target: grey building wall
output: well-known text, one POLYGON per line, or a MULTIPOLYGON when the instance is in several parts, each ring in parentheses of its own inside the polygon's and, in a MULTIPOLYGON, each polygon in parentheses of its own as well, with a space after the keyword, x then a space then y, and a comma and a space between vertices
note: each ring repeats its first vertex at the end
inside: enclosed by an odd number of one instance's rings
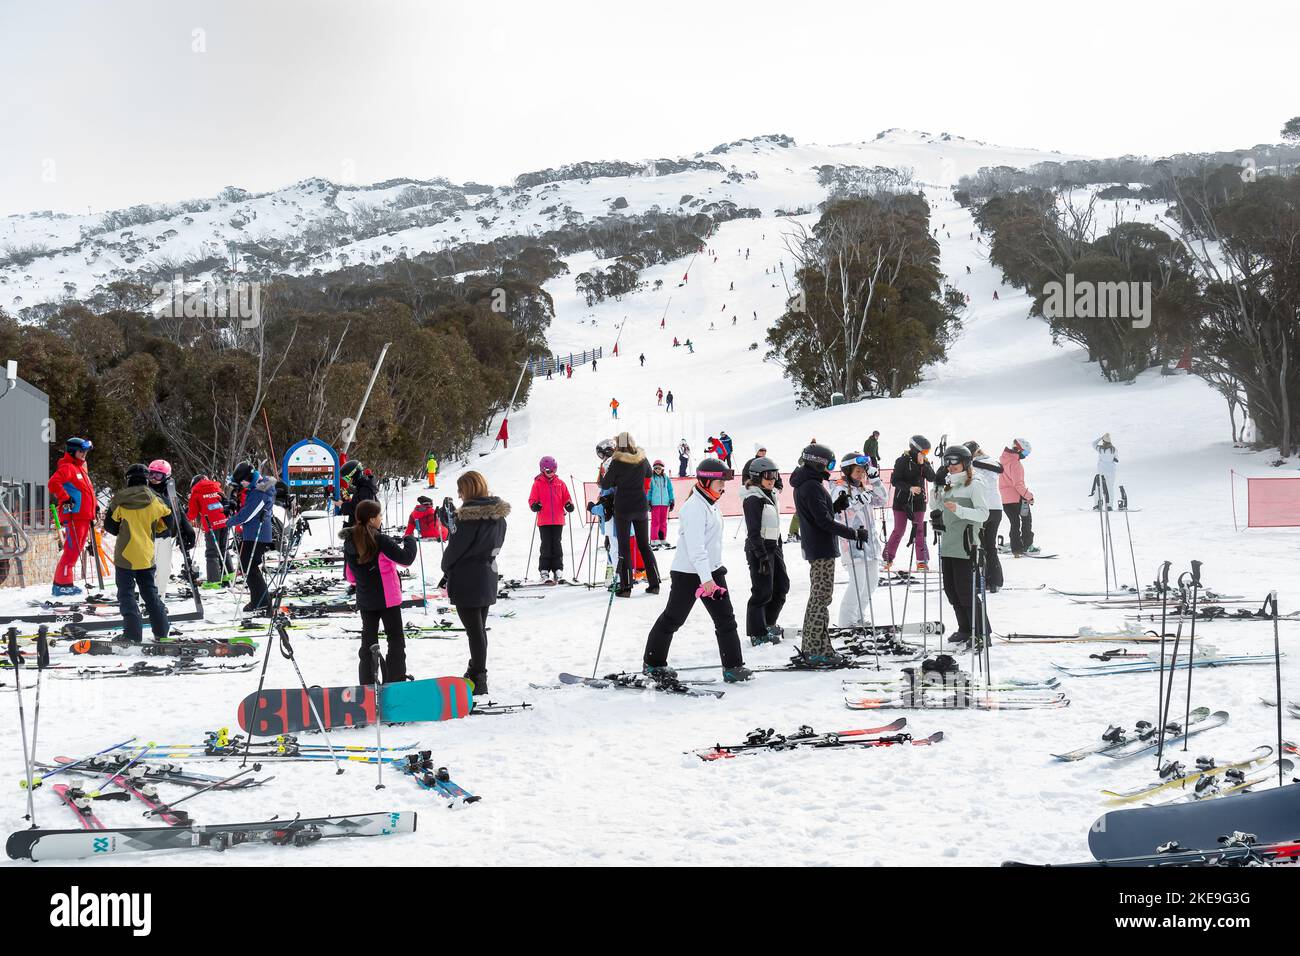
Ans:
MULTIPOLYGON (((19 378, 15 386, 0 398, 0 494, 5 494, 5 505, 29 527, 45 527, 49 524, 48 511, 49 446, 46 442, 46 422, 49 416, 49 402, 47 394, 19 378)), ((6 384, 0 374, 0 390, 6 384)))

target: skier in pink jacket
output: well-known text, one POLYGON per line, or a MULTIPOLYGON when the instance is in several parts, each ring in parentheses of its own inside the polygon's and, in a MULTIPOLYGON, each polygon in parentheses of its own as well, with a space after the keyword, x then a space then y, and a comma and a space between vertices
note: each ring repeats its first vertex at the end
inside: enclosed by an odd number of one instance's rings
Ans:
POLYGON ((1026 439, 1016 437, 1011 447, 1005 448, 999 460, 1003 470, 998 481, 1003 510, 1008 518, 1010 545, 1014 557, 1018 558, 1031 549, 1033 538, 1031 513, 1023 505, 1033 505, 1034 498, 1025 482, 1023 459, 1030 454, 1031 446, 1026 439))
POLYGON ((530 508, 537 516, 537 524, 540 537, 539 570, 543 581, 558 583, 563 566, 562 533, 567 514, 573 512, 574 508, 568 487, 556 474, 558 466, 555 459, 549 455, 542 458, 539 463, 540 474, 534 480, 529 499, 530 508))

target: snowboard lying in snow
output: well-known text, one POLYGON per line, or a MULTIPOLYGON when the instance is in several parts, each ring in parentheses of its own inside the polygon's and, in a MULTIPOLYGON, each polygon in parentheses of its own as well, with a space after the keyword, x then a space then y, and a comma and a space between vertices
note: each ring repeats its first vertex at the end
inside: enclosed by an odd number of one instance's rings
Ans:
POLYGON ((1204 850, 1220 847, 1220 838, 1239 832, 1254 834, 1260 843, 1294 840, 1300 833, 1300 786, 1290 784, 1255 792, 1241 793, 1224 798, 1112 811, 1105 814, 1094 823, 1088 837, 1090 849, 1095 859, 1121 858, 1153 853, 1160 847, 1175 842, 1186 850, 1204 850))
MULTIPOLYGON (((263 737, 318 729, 311 705, 313 701, 326 729, 373 724, 376 717, 375 687, 371 684, 347 687, 312 687, 309 692, 299 688, 263 690, 261 694, 250 694, 239 705, 237 718, 240 729, 263 737)), ((415 722, 448 720, 468 716, 473 706, 471 685, 465 678, 443 677, 380 685, 380 712, 384 722, 415 722)))

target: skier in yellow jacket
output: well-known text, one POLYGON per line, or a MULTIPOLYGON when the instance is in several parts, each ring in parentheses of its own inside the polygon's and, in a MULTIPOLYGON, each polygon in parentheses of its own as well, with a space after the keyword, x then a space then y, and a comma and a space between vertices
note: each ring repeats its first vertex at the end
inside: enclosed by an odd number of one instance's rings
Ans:
POLYGON ((114 495, 108 506, 104 521, 104 529, 115 536, 114 559, 119 608, 123 621, 123 637, 128 641, 141 643, 143 623, 136 597, 136 588, 148 611, 154 640, 163 640, 169 635, 170 627, 166 609, 155 582, 155 536, 173 527, 171 509, 148 488, 148 468, 143 464, 132 464, 125 471, 126 487, 114 495))
POLYGON ((436 478, 438 467, 438 461, 431 453, 427 459, 426 466, 428 481, 428 488, 436 488, 436 478))

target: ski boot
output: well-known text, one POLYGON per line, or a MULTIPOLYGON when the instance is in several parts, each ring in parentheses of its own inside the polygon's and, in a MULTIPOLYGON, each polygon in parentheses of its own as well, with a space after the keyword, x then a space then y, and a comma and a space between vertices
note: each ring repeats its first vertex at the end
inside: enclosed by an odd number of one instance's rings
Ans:
POLYGON ((776 625, 770 625, 764 634, 760 635, 750 635, 751 646, 758 646, 764 644, 776 644, 780 643, 783 633, 783 629, 776 625))
POLYGON ((749 668, 742 664, 727 668, 723 670, 723 680, 727 683, 735 683, 747 681, 752 679, 753 673, 749 668))
POLYGON ((929 571, 929 567, 928 562, 924 561, 918 561, 916 564, 916 573, 925 573, 929 571))
POLYGON ((800 667, 812 669, 838 669, 853 666, 854 662, 851 657, 844 655, 832 650, 819 654, 805 654, 801 649, 792 660, 796 667, 800 667))
POLYGON ((83 593, 82 589, 74 585, 70 585, 52 584, 52 595, 58 597, 67 597, 80 595, 83 593))
POLYGON ((655 683, 661 685, 671 685, 677 682, 677 673, 673 668, 666 666, 658 666, 645 664, 641 673, 655 683))
POLYGON ((889 561, 885 561, 882 566, 882 571, 886 574, 892 573, 893 567, 893 561, 891 560, 889 561))

